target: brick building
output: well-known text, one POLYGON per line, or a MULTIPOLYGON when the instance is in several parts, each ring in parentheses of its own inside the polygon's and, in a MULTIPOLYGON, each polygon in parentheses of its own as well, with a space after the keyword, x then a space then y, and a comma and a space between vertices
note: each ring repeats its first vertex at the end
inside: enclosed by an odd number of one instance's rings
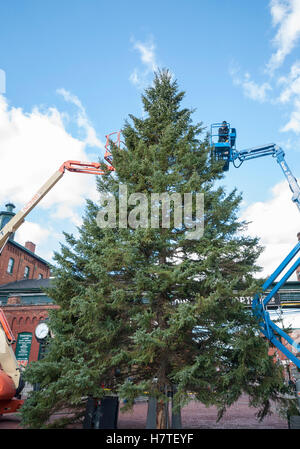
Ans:
MULTIPOLYGON (((50 274, 50 268, 49 263, 40 257, 35 253, 36 245, 32 242, 26 242, 25 247, 14 241, 14 235, 12 235, 2 250, 0 257, 0 285, 19 280, 28 279, 42 279, 49 278, 50 274)), ((5 211, 0 211, 0 229, 2 229, 15 214, 12 210, 16 207, 12 204, 8 203, 5 211)))
POLYGON ((39 279, 29 280, 25 280, 13 282, 0 286, 0 307, 4 312, 16 340, 13 346, 14 352, 22 339, 26 338, 26 342, 28 353, 27 360, 21 359, 18 361, 24 365, 39 358, 40 347, 40 343, 36 340, 34 332, 38 322, 47 320, 49 310, 57 307, 44 291, 44 289, 50 287, 51 279, 39 279))
MULTIPOLYGON (((36 327, 39 322, 47 319, 49 309, 54 308, 53 302, 42 290, 50 285, 50 264, 35 253, 36 245, 32 242, 26 242, 24 247, 14 240, 14 234, 12 234, 2 249, 0 256, 0 307, 4 312, 17 342, 12 346, 15 351, 19 346, 22 350, 26 347, 28 355, 25 360, 21 360, 19 364, 26 364, 33 360, 37 360, 39 354, 40 346, 35 337, 34 332, 36 327)), ((6 225, 15 214, 12 210, 16 207, 11 203, 6 203, 6 210, 0 211, 0 230, 6 225)))

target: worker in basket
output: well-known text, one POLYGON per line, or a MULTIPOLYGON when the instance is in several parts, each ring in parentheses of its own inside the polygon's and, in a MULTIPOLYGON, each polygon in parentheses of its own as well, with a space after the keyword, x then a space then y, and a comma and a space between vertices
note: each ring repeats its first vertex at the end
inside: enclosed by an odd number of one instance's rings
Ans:
POLYGON ((222 127, 220 127, 218 132, 219 134, 219 138, 218 142, 228 142, 229 136, 229 129, 226 121, 223 121, 222 123, 222 127))

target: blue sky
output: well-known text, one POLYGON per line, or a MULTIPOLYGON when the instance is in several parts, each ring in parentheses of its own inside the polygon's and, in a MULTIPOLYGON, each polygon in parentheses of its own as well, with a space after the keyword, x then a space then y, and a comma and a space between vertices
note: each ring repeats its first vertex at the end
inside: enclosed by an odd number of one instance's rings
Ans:
MULTIPOLYGON (((295 176, 300 176, 299 156, 300 150, 300 0, 249 1, 231 0, 169 0, 145 2, 137 1, 66 0, 36 1, 13 0, 0 4, 0 68, 6 75, 5 89, 0 87, 0 130, 2 191, 0 195, 1 205, 10 199, 19 209, 66 158, 96 160, 102 153, 106 134, 121 128, 129 113, 142 116, 140 93, 152 80, 153 70, 159 67, 169 68, 186 94, 184 106, 195 108, 194 121, 203 121, 205 126, 227 119, 237 130, 237 148, 242 149, 270 142, 279 143, 286 151, 286 159, 295 176)), ((271 157, 246 163, 239 169, 232 168, 222 182, 229 191, 236 186, 242 192, 244 200, 241 217, 256 222, 248 232, 258 235, 266 246, 265 256, 260 260, 266 271, 270 272, 275 257, 294 245, 296 233, 300 230, 298 212, 290 200, 290 194, 279 167, 271 157)), ((21 243, 28 239, 38 242, 38 254, 50 260, 53 249, 58 249, 62 231, 75 232, 84 210, 84 197, 96 198, 93 177, 86 179, 85 175, 69 174, 29 216, 17 235, 21 243)))

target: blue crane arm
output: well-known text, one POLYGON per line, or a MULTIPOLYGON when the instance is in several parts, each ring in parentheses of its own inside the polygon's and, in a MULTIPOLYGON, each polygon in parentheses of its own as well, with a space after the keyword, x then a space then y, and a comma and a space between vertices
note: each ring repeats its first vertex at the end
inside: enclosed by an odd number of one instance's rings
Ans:
POLYGON ((271 144, 267 144, 260 146, 254 147, 247 149, 238 151, 234 151, 232 156, 233 160, 238 159, 242 162, 245 160, 247 160, 265 156, 270 155, 274 155, 276 151, 276 149, 275 151, 276 145, 273 143, 269 143, 271 144))
POLYGON ((298 184, 297 180, 292 173, 286 162, 284 158, 284 153, 282 149, 277 147, 276 154, 276 158, 278 163, 282 169, 283 172, 289 184, 289 186, 293 194, 292 199, 293 202, 295 202, 300 212, 300 188, 298 184))
POLYGON ((241 163, 247 160, 254 159, 270 155, 275 157, 283 172, 288 182, 290 189, 293 192, 292 201, 295 202, 300 212, 300 188, 297 180, 292 173, 285 160, 285 154, 282 148, 273 143, 272 143, 261 146, 255 147, 249 149, 238 151, 233 151, 231 155, 231 161, 239 160, 241 163))
MULTIPOLYGON (((300 265, 300 258, 299 256, 284 275, 276 284, 268 294, 267 290, 294 258, 300 250, 300 241, 298 243, 274 272, 267 280, 262 287, 262 291, 260 295, 255 296, 252 303, 252 310, 254 314, 258 319, 261 331, 268 339, 277 348, 300 369, 300 361, 298 357, 300 352, 300 344, 296 343, 292 338, 272 321, 266 308, 267 304, 272 300, 280 288, 300 265), (282 338, 290 345, 290 349, 282 343, 282 338)), ((278 146, 273 143, 240 151, 232 150, 229 161, 233 162, 238 159, 241 163, 247 160, 258 158, 270 155, 274 157, 280 166, 288 182, 290 189, 293 193, 292 200, 297 206, 300 212, 300 188, 297 180, 292 173, 285 160, 285 152, 278 146)))
MULTIPOLYGON (((277 279, 293 260, 300 250, 300 241, 263 285, 261 292, 254 297, 252 303, 252 312, 257 317, 262 334, 289 359, 300 369, 300 344, 296 343, 292 338, 272 321, 266 308, 267 305, 277 293, 280 288, 300 265, 300 256, 296 260, 278 282, 273 287, 273 283, 277 279), (283 344, 284 339, 289 346, 283 344)), ((271 143, 239 151, 237 151, 235 146, 236 138, 236 129, 230 127, 230 123, 226 122, 227 128, 225 135, 220 134, 222 123, 216 123, 211 125, 211 132, 210 139, 213 150, 213 157, 217 160, 223 160, 223 170, 228 172, 231 161, 237 169, 244 161, 269 156, 273 156, 280 166, 288 182, 290 189, 293 193, 292 200, 297 206, 300 212, 300 188, 296 179, 293 175, 285 160, 285 153, 280 147, 273 143, 271 143), (238 160, 239 165, 235 165, 238 160)))
POLYGON ((252 301, 252 312, 257 317, 261 331, 270 342, 275 346, 290 360, 300 369, 300 362, 298 355, 300 352, 300 344, 296 342, 285 332, 272 321, 266 307, 282 286, 297 268, 300 264, 300 258, 299 256, 292 265, 277 283, 271 288, 273 283, 300 251, 300 241, 298 243, 269 278, 265 282, 263 285, 261 294, 257 294, 252 301), (290 349, 285 345, 283 344, 282 339, 286 341, 290 345, 290 349), (272 290, 268 294, 267 290, 270 288, 272 290))

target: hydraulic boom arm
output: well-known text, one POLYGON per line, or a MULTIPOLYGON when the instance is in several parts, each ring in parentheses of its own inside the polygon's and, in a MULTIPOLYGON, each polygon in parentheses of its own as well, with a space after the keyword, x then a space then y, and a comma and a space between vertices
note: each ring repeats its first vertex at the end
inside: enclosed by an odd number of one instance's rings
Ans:
POLYGON ((242 163, 246 160, 263 157, 270 155, 275 157, 283 172, 289 184, 290 190, 293 192, 292 201, 295 202, 300 212, 300 188, 298 184, 297 180, 292 173, 285 160, 285 155, 284 151, 280 147, 275 144, 271 143, 266 145, 252 148, 246 150, 238 151, 233 151, 231 156, 233 164, 237 159, 242 163))
MULTIPOLYGON (((261 331, 263 335, 300 369, 300 345, 272 321, 266 308, 268 304, 276 294, 280 288, 300 265, 300 257, 297 258, 287 270, 280 280, 273 286, 275 281, 283 271, 293 260, 300 251, 300 241, 298 243, 274 272, 262 286, 262 293, 255 296, 252 302, 252 309, 253 313, 258 319, 261 331), (284 344, 284 339, 287 344, 289 345, 284 344)), ((236 133, 235 128, 230 128, 230 123, 226 123, 227 127, 226 134, 220 134, 220 123, 211 125, 211 145, 213 148, 214 159, 223 161, 223 170, 228 172, 231 161, 237 169, 245 161, 260 158, 266 156, 270 156, 274 157, 281 168, 288 182, 290 189, 293 193, 292 200, 297 206, 300 213, 300 188, 297 180, 292 173, 285 160, 285 153, 280 147, 273 143, 255 147, 239 151, 235 149, 236 133), (219 133, 214 133, 217 127, 219 133), (214 141, 218 138, 217 142, 214 141)))
MULTIPOLYGON (((261 331, 269 340, 273 344, 282 352, 300 369, 300 360, 287 346, 282 343, 283 338, 297 353, 300 352, 300 344, 296 343, 292 338, 275 324, 270 318, 269 314, 266 309, 267 305, 285 282, 290 277, 300 264, 300 258, 298 258, 284 275, 263 299, 258 295, 253 299, 252 306, 253 312, 259 320, 261 331)), ((300 188, 296 179, 292 173, 285 160, 285 153, 280 147, 274 144, 269 144, 263 146, 252 148, 245 150, 232 152, 232 163, 238 160, 242 163, 246 160, 257 158, 270 155, 275 157, 283 172, 288 182, 290 189, 293 192, 292 201, 295 202, 300 213, 300 188)), ((300 250, 300 242, 295 247, 264 284, 261 291, 266 294, 266 291, 278 277, 287 266, 294 258, 300 250)))
POLYGON ((46 182, 36 193, 30 201, 8 222, 0 232, 0 253, 9 238, 20 226, 24 221, 25 218, 30 212, 63 176, 66 170, 77 173, 82 173, 98 175, 103 175, 108 172, 115 170, 113 166, 105 164, 105 169, 101 168, 104 164, 93 162, 85 162, 68 160, 61 165, 61 166, 46 182))
MULTIPOLYGON (((22 388, 20 369, 13 350, 11 346, 15 341, 14 337, 5 316, 3 311, 0 308, 0 415, 4 413, 12 413, 16 411, 21 407, 23 400, 13 398, 18 395, 22 388)), ((112 165, 112 157, 107 147, 106 152, 104 157, 108 164, 102 164, 94 162, 68 161, 64 162, 61 166, 46 182, 37 192, 33 197, 4 227, 0 232, 0 253, 11 235, 17 230, 24 221, 25 218, 30 212, 55 185, 62 177, 66 170, 77 173, 82 173, 98 175, 103 175, 116 170, 112 165)), ((107 143, 109 138, 107 135, 107 143)))
POLYGON ((12 413, 18 410, 24 401, 14 398, 22 388, 21 372, 13 350, 11 346, 15 341, 15 340, 4 313, 0 308, 0 415, 6 413, 12 413))

